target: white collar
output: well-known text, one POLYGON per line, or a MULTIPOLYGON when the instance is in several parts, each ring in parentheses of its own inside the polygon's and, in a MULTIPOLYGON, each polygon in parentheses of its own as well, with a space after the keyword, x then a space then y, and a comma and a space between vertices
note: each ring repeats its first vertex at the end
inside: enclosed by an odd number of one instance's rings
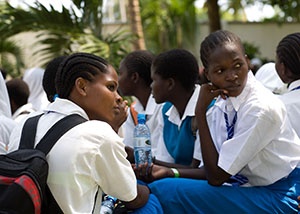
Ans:
POLYGON ((47 113, 48 112, 55 112, 64 115, 74 114, 78 114, 85 118, 85 119, 89 120, 88 116, 84 110, 79 106, 73 102, 67 99, 57 98, 56 97, 55 101, 49 104, 44 111, 47 113))
POLYGON ((296 80, 291 83, 290 84, 288 88, 288 91, 291 91, 299 86, 300 86, 300 79, 298 80, 296 80))

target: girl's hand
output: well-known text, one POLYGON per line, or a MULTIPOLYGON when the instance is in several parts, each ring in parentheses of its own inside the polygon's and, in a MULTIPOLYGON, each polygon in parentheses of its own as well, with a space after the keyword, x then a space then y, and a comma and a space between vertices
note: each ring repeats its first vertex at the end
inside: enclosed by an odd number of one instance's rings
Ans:
POLYGON ((205 111, 206 113, 206 110, 214 98, 219 96, 219 95, 224 99, 228 98, 227 97, 228 92, 226 90, 220 89, 215 86, 211 83, 205 83, 207 84, 202 84, 200 90, 200 95, 199 93, 197 108, 199 108, 205 111))
POLYGON ((117 133, 122 124, 126 121, 128 114, 128 102, 127 100, 123 100, 118 103, 120 111, 121 112, 118 112, 115 116, 114 121, 111 122, 111 125, 113 129, 114 129, 117 133))
POLYGON ((169 177, 169 176, 171 169, 170 169, 167 167, 162 166, 154 164, 151 164, 150 168, 149 166, 148 168, 148 164, 139 165, 138 168, 134 163, 133 166, 137 179, 139 179, 146 182, 152 182, 152 181, 164 178, 169 177))

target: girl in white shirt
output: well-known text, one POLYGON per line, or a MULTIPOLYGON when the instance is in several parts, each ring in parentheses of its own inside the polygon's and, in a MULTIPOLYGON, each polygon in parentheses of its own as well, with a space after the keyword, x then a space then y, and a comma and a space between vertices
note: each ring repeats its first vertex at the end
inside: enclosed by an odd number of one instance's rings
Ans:
POLYGON ((10 135, 12 131, 16 124, 16 123, 11 117, 12 115, 11 110, 9 97, 5 81, 2 74, 0 74, 0 154, 5 154, 7 153, 10 135))
POLYGON ((281 80, 288 85, 288 92, 278 97, 283 101, 287 109, 288 115, 290 120, 293 127, 300 137, 300 125, 299 121, 300 117, 300 98, 299 100, 300 92, 300 33, 298 32, 294 33, 288 35, 282 39, 279 43, 277 47, 276 54, 276 62, 275 64, 276 70, 281 80))
POLYGON ((240 38, 231 32, 219 30, 206 37, 201 45, 200 54, 205 73, 211 84, 202 84, 196 109, 196 115, 200 138, 203 164, 197 172, 197 177, 203 180, 183 179, 172 179, 168 178, 153 182, 149 186, 152 192, 159 198, 165 213, 297 213, 297 196, 300 192, 300 171, 298 167, 300 159, 300 141, 290 124, 284 104, 274 95, 257 81, 249 70, 249 61, 246 55, 240 38), (217 99, 209 114, 207 112, 207 107, 217 95, 217 99))
MULTIPOLYGON (((40 119, 37 127, 36 144, 56 121, 70 114, 78 114, 88 120, 65 133, 57 142, 48 154, 49 172, 47 183, 58 204, 64 213, 99 213, 101 198, 103 192, 124 201, 128 209, 138 209, 138 213, 147 213, 147 208, 156 213, 161 213, 161 208, 159 203, 153 195, 149 195, 148 187, 138 185, 130 163, 126 158, 126 154, 122 140, 117 134, 113 127, 119 114, 123 112, 122 107, 126 105, 118 93, 118 77, 114 68, 104 59, 88 53, 76 53, 69 56, 61 63, 56 75, 55 84, 57 93, 59 97, 47 107, 44 114, 40 119)), ((23 123, 12 132, 9 149, 14 150, 18 148, 23 123)))

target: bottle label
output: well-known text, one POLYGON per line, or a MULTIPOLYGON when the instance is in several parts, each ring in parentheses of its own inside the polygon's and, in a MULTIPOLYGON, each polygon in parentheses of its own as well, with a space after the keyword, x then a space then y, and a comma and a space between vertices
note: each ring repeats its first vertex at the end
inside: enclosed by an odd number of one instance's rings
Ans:
POLYGON ((135 143, 134 144, 134 145, 139 147, 142 146, 151 146, 151 142, 149 138, 143 137, 138 137, 134 138, 135 143))

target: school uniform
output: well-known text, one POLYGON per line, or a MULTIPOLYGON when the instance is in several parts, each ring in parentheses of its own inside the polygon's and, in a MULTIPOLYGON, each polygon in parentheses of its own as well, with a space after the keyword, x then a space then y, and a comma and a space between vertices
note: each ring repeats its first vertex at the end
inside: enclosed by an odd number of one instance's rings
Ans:
POLYGON ((275 94, 284 94, 287 90, 287 85, 284 83, 282 81, 278 75, 275 67, 275 63, 273 62, 268 62, 260 67, 255 74, 256 79, 264 85, 264 86, 275 94))
POLYGON ((11 111, 9 98, 6 85, 2 75, 0 75, 0 154, 6 154, 8 149, 9 138, 12 131, 16 124, 11 118, 11 111))
POLYGON ((12 120, 12 119, 2 115, 0 115, 0 154, 6 154, 8 150, 8 147, 10 135, 12 131, 16 125, 16 122, 12 120))
POLYGON ((143 107, 139 100, 136 99, 132 105, 130 107, 134 109, 128 109, 128 116, 126 120, 122 125, 121 127, 125 145, 130 147, 133 148, 134 146, 133 131, 135 126, 137 122, 137 115, 138 113, 145 114, 146 116, 146 124, 149 128, 151 133, 151 143, 152 155, 155 156, 157 152, 157 144, 159 136, 160 131, 159 130, 160 128, 157 121, 158 115, 162 106, 161 104, 157 104, 154 99, 152 94, 150 94, 150 95, 147 102, 146 108, 143 107), (131 111, 135 111, 136 112, 131 112, 131 111))
POLYGON ((279 97, 285 105, 286 107, 288 116, 291 123, 293 127, 297 133, 300 138, 300 125, 299 121, 300 117, 300 110, 299 112, 300 106, 300 102, 299 98, 300 94, 300 80, 296 80, 290 84, 288 88, 288 92, 280 96, 279 97))
POLYGON ((160 135, 159 141, 157 144, 157 148, 156 159, 170 163, 174 163, 186 165, 190 165, 191 162, 194 156, 195 151, 199 150, 200 144, 195 144, 196 136, 196 128, 194 131, 192 125, 192 121, 195 115, 195 108, 197 101, 200 89, 200 85, 196 85, 193 93, 190 99, 187 104, 183 115, 181 118, 175 106, 168 102, 164 104, 161 113, 158 118, 158 126, 161 127, 158 131, 160 131, 159 137, 160 135))
POLYGON ((27 104, 20 106, 12 115, 12 119, 17 122, 19 122, 23 120, 31 113, 36 111, 33 108, 31 103, 27 103, 27 104))
POLYGON ((231 186, 227 184, 220 186, 210 186, 206 180, 182 179, 165 179, 156 181, 149 185, 150 189, 159 199, 166 213, 219 213, 223 212, 234 213, 292 213, 297 211, 297 197, 300 193, 300 171, 299 167, 300 157, 300 140, 290 124, 284 104, 274 95, 254 78, 253 74, 249 72, 246 86, 240 95, 236 97, 230 97, 225 100, 219 97, 212 108, 208 117, 208 124, 212 138, 219 155, 218 166, 233 176, 238 174, 246 178, 248 183, 231 186), (224 115, 226 113, 231 124, 236 114, 236 121, 234 125, 234 135, 228 139, 228 132, 224 115))
MULTIPOLYGON (((47 157, 49 165, 49 173, 47 182, 52 193, 64 213, 99 213, 102 194, 104 192, 117 198, 124 201, 132 201, 137 195, 137 182, 134 173, 130 164, 126 159, 126 154, 122 140, 106 122, 95 120, 89 120, 86 112, 74 103, 66 99, 57 98, 54 102, 49 105, 45 111, 45 115, 40 118, 37 129, 37 134, 35 140, 36 144, 44 135, 47 131, 55 122, 69 114, 76 113, 87 119, 88 121, 76 126, 64 134, 57 142, 49 153, 47 157)), ((13 132, 10 139, 10 149, 13 150, 18 148, 23 123, 19 125, 13 132)))

